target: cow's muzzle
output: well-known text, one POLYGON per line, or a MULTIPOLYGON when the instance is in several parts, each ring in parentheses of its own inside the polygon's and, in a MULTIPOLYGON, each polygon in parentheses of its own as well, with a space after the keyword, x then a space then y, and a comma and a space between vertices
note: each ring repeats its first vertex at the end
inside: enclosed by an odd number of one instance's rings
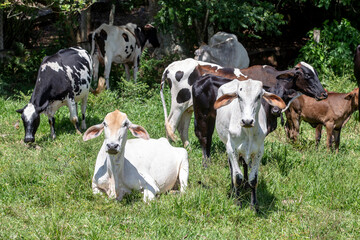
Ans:
POLYGON ((254 120, 252 119, 242 119, 241 122, 241 126, 246 128, 250 128, 254 126, 254 120))
POLYGON ((318 101, 325 99, 328 97, 328 93, 327 92, 323 92, 319 95, 315 96, 315 99, 318 101))
POLYGON ((109 143, 105 146, 107 146, 107 152, 112 155, 116 155, 119 151, 120 147, 119 149, 119 144, 115 143, 109 143))

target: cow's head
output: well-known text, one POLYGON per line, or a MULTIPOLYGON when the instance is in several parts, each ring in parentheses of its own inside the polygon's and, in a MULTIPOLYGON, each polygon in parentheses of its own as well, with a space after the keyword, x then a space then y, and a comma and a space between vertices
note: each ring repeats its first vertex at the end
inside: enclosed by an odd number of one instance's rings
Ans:
POLYGON ((147 24, 141 29, 145 36, 146 41, 145 46, 146 47, 151 47, 156 48, 160 46, 160 44, 157 37, 157 29, 153 26, 151 24, 147 24))
POLYGON ((359 88, 355 88, 355 89, 347 94, 346 93, 345 99, 351 101, 351 107, 355 110, 357 110, 359 107, 359 88))
POLYGON ((315 69, 310 65, 304 62, 300 62, 292 69, 275 77, 279 80, 280 79, 292 81, 295 81, 296 90, 310 97, 314 98, 318 100, 326 99, 328 95, 327 93, 321 84, 319 80, 318 75, 315 69))
POLYGON ((107 114, 103 122, 99 124, 92 126, 86 130, 83 136, 83 140, 86 141, 98 137, 104 130, 105 138, 104 142, 105 144, 105 151, 112 155, 116 155, 122 152, 126 142, 127 138, 127 129, 136 137, 145 139, 149 139, 149 136, 147 132, 142 126, 136 125, 131 123, 126 114, 119 111, 120 110, 114 110, 116 111, 107 114))
MULTIPOLYGON (((296 91, 294 88, 294 84, 290 81, 286 80, 278 80, 275 86, 271 87, 268 91, 278 96, 284 101, 287 106, 288 107, 292 101, 301 95, 301 93, 296 91)), ((275 116, 275 117, 279 117, 280 115, 284 110, 283 110, 276 106, 270 107, 271 111, 270 109, 271 114, 275 116)), ((265 111, 268 112, 269 110, 269 105, 265 104, 264 107, 265 107, 265 111)))
POLYGON ((215 109, 225 106, 231 103, 234 99, 238 99, 239 107, 241 119, 239 119, 241 127, 253 127, 255 124, 256 115, 257 115, 260 109, 261 103, 261 98, 264 98, 270 105, 278 107, 282 109, 286 106, 284 102, 281 98, 274 94, 265 91, 263 88, 262 82, 250 79, 245 81, 241 81, 235 80, 220 87, 219 93, 222 91, 226 93, 217 99, 214 105, 215 109))
POLYGON ((46 101, 42 106, 38 107, 34 105, 31 103, 27 104, 24 108, 16 110, 16 112, 20 113, 23 122, 25 133, 24 142, 26 143, 35 141, 35 134, 39 126, 40 122, 40 113, 44 111, 48 105, 48 101, 46 101))

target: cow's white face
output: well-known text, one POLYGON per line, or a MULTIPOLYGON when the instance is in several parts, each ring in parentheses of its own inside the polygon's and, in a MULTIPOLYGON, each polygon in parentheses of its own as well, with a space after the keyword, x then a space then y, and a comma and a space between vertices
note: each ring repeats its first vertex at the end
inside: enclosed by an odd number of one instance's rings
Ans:
POLYGON ((23 122, 25 133, 24 142, 26 143, 35 141, 35 134, 39 126, 40 122, 40 113, 45 110, 45 109, 48 105, 48 100, 43 106, 39 107, 37 107, 31 103, 29 103, 22 109, 15 110, 22 115, 21 116, 23 122))
POLYGON ((104 143, 106 152, 111 155, 116 155, 122 152, 125 146, 127 138, 127 130, 130 130, 133 135, 137 137, 145 139, 149 139, 149 136, 146 130, 142 127, 138 125, 131 123, 126 114, 119 111, 120 110, 114 110, 116 111, 107 114, 104 120, 101 124, 95 125, 91 127, 84 133, 83 140, 86 141, 91 139, 97 137, 104 131, 105 136, 104 143))
POLYGON ((237 90, 237 94, 239 107, 241 116, 240 123, 241 127, 253 127, 255 123, 256 115, 259 111, 261 104, 261 98, 264 92, 262 87, 262 83, 259 81, 248 80, 239 82, 237 90))
POLYGON ((282 109, 286 107, 285 103, 281 98, 274 94, 266 92, 263 88, 262 82, 260 81, 249 79, 250 80, 242 81, 234 80, 224 85, 220 88, 226 92, 231 92, 224 94, 217 99, 214 105, 215 109, 225 106, 231 103, 234 99, 238 99, 238 106, 236 106, 239 112, 240 117, 239 122, 242 127, 248 128, 254 126, 261 106, 261 98, 264 98, 270 105, 278 107, 282 109))

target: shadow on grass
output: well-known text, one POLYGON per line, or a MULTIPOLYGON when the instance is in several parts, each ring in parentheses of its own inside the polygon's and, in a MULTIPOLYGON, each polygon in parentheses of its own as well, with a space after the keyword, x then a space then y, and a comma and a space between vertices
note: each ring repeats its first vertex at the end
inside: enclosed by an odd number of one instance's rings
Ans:
MULTIPOLYGON (((260 179, 259 183, 258 184, 256 194, 257 192, 258 210, 256 214, 260 217, 265 218, 266 218, 274 212, 278 210, 275 205, 276 199, 275 195, 268 191, 268 188, 266 184, 264 179, 260 179)), ((251 188, 241 189, 240 197, 239 200, 240 200, 242 205, 239 210, 242 210, 247 208, 251 208, 251 188)), ((227 198, 234 199, 234 204, 236 204, 236 199, 234 195, 232 193, 230 188, 229 193, 227 198)))
MULTIPOLYGON (((68 117, 58 117, 57 119, 55 114, 55 128, 56 138, 68 134, 73 134, 78 135, 74 126, 70 121, 68 117)), ((35 134, 36 144, 40 145, 41 146, 46 142, 51 141, 52 139, 50 131, 50 126, 48 123, 46 128, 45 126, 47 133, 45 133, 42 137, 38 138, 37 138, 35 134)), ((92 117, 86 117, 86 122, 87 128, 88 128, 93 125, 101 123, 104 120, 94 116, 92 117)), ((87 130, 80 129, 80 130, 82 134, 87 130)), ((79 119, 79 126, 81 126, 81 116, 79 119)), ((42 116, 40 117, 44 117, 46 116, 42 116)), ((40 130, 36 131, 39 132, 40 130)))

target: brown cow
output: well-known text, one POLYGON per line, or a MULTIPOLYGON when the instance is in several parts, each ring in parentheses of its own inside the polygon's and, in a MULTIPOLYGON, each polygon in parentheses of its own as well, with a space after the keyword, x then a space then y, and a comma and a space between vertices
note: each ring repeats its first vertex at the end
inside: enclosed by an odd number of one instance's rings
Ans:
POLYGON ((348 93, 344 93, 328 92, 328 98, 321 101, 317 101, 314 99, 303 95, 293 101, 286 113, 287 121, 285 127, 286 133, 289 138, 296 141, 299 131, 301 120, 308 122, 312 127, 316 128, 316 133, 315 137, 317 146, 320 143, 322 126, 326 126, 327 136, 327 145, 328 149, 332 149, 333 136, 335 141, 335 150, 338 152, 340 140, 340 135, 341 129, 349 119, 352 113, 358 109, 359 88, 357 88, 348 93))

